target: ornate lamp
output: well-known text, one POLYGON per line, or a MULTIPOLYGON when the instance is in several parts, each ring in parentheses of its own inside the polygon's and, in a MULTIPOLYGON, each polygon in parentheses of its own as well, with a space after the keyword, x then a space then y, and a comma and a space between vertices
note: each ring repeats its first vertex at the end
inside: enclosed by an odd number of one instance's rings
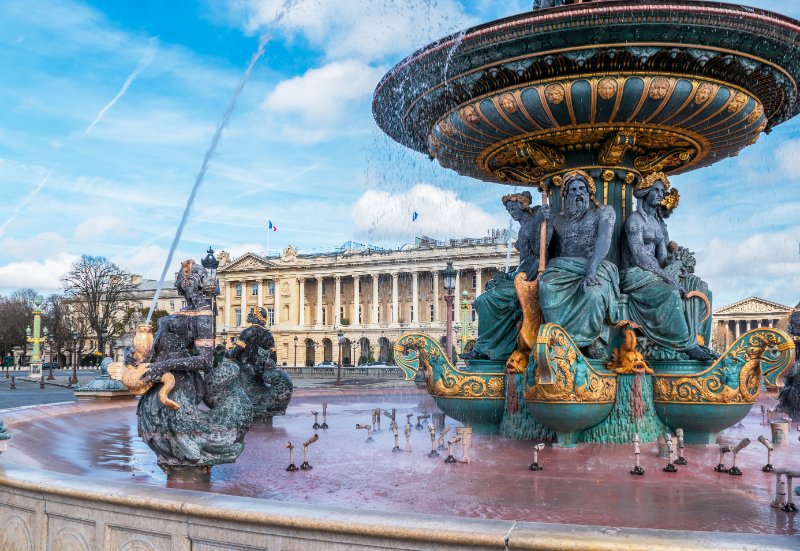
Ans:
POLYGON ((334 385, 338 386, 342 385, 341 375, 342 353, 342 349, 345 341, 345 337, 343 331, 339 330, 337 334, 339 347, 339 356, 337 368, 337 378, 334 385))
POLYGON ((219 262, 214 255, 214 250, 209 246, 206 256, 201 260, 201 264, 208 272, 214 283, 214 290, 211 294, 212 312, 212 333, 216 340, 216 320, 218 313, 216 297, 220 294, 219 282, 216 276, 217 269, 219 265, 219 262))
POLYGON ((444 298, 447 306, 446 311, 446 347, 445 356, 450 359, 453 348, 453 315, 454 297, 453 293, 455 288, 456 272, 451 261, 448 261, 445 269, 443 272, 443 280, 446 293, 444 298))

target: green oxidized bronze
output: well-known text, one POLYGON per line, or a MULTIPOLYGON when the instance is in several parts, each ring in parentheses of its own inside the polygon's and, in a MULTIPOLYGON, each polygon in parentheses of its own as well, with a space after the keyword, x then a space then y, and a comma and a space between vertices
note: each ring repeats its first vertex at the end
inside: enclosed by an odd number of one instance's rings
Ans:
POLYGON ((658 374, 654 385, 655 403, 720 403, 727 404, 754 403, 759 394, 761 375, 771 385, 794 363, 795 349, 790 336, 783 331, 769 328, 754 329, 743 335, 719 358, 707 369, 701 372, 689 375, 675 374, 658 374))
POLYGON ((395 344, 394 348, 396 361, 408 380, 412 379, 418 371, 422 372, 427 390, 431 396, 438 397, 471 399, 475 398, 504 400, 505 384, 503 374, 472 372, 459 370, 446 358, 440 345, 430 337, 421 333, 409 333, 403 335, 395 344))
MULTIPOLYGON (((800 113, 800 22, 768 11, 708 1, 586 0, 576 5, 541 1, 533 11, 465 30, 420 49, 393 68, 376 87, 373 109, 377 123, 393 140, 431 157, 459 174, 488 182, 533 187, 542 192, 541 238, 546 265, 528 278, 535 286, 536 310, 546 322, 527 360, 509 362, 521 368, 505 382, 513 399, 517 397, 516 380, 524 378, 524 398, 534 421, 557 432, 559 443, 623 441, 634 427, 645 441, 663 429, 654 412, 671 428, 685 428, 687 441, 712 442, 718 432, 744 417, 758 394, 761 376, 775 385, 795 354, 782 333, 767 329, 749 335, 711 365, 714 355, 709 349, 712 292, 697 274, 692 253, 669 239, 667 222, 680 199, 668 178, 736 155, 777 125, 800 113), (616 366, 624 374, 622 384, 604 367, 617 349, 616 366), (624 421, 643 404, 646 414, 638 425, 624 421), (623 354, 642 357, 629 368, 620 363, 623 354), (636 373, 649 363, 656 374, 636 373), (598 425, 614 410, 613 422, 598 425), (633 334, 622 337, 624 323, 633 334)), ((479 348, 460 371, 422 342, 413 346, 422 353, 405 361, 429 362, 425 381, 433 397, 488 395, 487 366, 501 363, 510 345, 519 313, 506 276, 480 304, 479 348), (486 386, 469 381, 477 376, 486 386)), ((507 409, 518 435, 527 434, 521 409, 510 400, 507 409)), ((527 303, 515 286, 523 314, 527 303)))

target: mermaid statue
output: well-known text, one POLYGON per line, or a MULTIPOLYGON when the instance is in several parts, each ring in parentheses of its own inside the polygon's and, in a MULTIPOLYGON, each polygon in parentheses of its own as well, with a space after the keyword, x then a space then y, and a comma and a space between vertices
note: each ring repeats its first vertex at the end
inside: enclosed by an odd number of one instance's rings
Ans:
POLYGON ((504 206, 514 220, 520 223, 518 237, 514 245, 520 256, 519 264, 514 272, 510 273, 499 272, 486 284, 485 291, 474 300, 474 307, 478 315, 478 337, 474 347, 469 353, 462 355, 467 359, 485 359, 505 361, 515 349, 519 323, 522 318, 522 311, 514 285, 514 278, 518 272, 525 272, 528 280, 533 280, 538 275, 540 227, 545 217, 540 206, 531 207, 532 199, 530 192, 526 191, 521 193, 505 195, 502 199, 504 206))
POLYGON ((175 282, 175 288, 185 299, 187 306, 175 314, 160 319, 150 350, 145 355, 131 347, 125 351, 126 370, 146 368, 138 381, 140 385, 152 385, 143 394, 137 409, 139 435, 156 454, 158 463, 170 479, 188 481, 209 480, 212 465, 234 462, 244 448, 244 437, 252 422, 252 405, 239 380, 239 366, 226 358, 214 363, 212 351, 214 346, 212 312, 205 292, 215 288, 215 283, 207 274, 205 268, 191 260, 183 261, 175 282), (169 381, 171 388, 166 404, 161 381, 169 381), (202 403, 209 409, 201 408, 202 403))
POLYGON ((276 367, 273 357, 275 342, 274 337, 267 327, 266 308, 256 307, 251 309, 247 319, 249 326, 243 330, 233 347, 224 354, 227 357, 237 362, 240 370, 240 378, 244 388, 253 405, 254 421, 269 423, 274 415, 284 415, 291 397, 293 389, 292 380, 286 372, 276 367))

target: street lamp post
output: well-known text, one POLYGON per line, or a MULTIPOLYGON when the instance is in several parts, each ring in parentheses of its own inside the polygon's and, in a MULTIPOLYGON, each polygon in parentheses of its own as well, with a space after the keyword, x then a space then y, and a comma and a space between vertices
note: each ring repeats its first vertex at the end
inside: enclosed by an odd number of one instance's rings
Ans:
POLYGON ((470 326, 469 312, 470 308, 469 297, 469 292, 465 290, 461 292, 462 297, 460 305, 461 309, 461 350, 463 354, 467 342, 470 326))
POLYGON ((444 285, 446 293, 444 298, 447 306, 446 311, 446 357, 451 359, 453 347, 453 317, 454 295, 456 272, 452 264, 449 260, 443 274, 444 285))
POLYGON ((54 380, 53 369, 53 351, 54 339, 52 335, 49 335, 47 339, 48 346, 49 350, 49 374, 46 380, 54 380))
POLYGON ((298 336, 295 335, 293 340, 294 342, 294 366, 297 367, 297 355, 298 339, 299 341, 298 336))
POLYGON ((107 327, 103 326, 100 331, 99 349, 101 358, 101 362, 105 355, 105 344, 108 333, 107 327))
POLYGON ((226 329, 223 328, 222 333, 221 331, 222 343, 224 348, 227 349, 227 333, 226 329))
POLYGON ((209 246, 206 257, 202 258, 201 265, 208 271, 214 286, 211 292, 212 318, 212 332, 215 344, 216 344, 216 319, 218 314, 217 303, 217 297, 220 293, 219 281, 216 276, 216 272, 219 265, 219 262, 214 255, 214 250, 209 246))
POLYGON ((73 330, 71 335, 73 343, 73 352, 74 356, 73 365, 73 374, 69 381, 69 385, 75 385, 78 383, 77 372, 77 365, 79 358, 79 353, 77 347, 78 340, 79 336, 77 331, 73 330))
POLYGON ((341 376, 342 358, 342 351, 345 339, 343 331, 339 330, 337 334, 338 339, 339 351, 339 359, 337 367, 337 378, 334 384, 336 386, 341 386, 342 384, 341 376))

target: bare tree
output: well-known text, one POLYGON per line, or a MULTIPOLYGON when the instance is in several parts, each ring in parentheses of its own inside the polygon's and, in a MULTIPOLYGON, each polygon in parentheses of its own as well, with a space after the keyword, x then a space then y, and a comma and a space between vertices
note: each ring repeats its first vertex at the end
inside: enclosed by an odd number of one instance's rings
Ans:
POLYGON ((49 329, 49 336, 52 341, 56 360, 60 362, 62 350, 71 338, 69 311, 66 298, 61 294, 56 293, 48 296, 43 305, 43 325, 49 329))
POLYGON ((105 258, 85 255, 74 263, 62 280, 74 325, 81 325, 85 323, 87 332, 91 331, 100 343, 101 331, 104 327, 108 332, 107 338, 115 336, 120 324, 116 323, 124 314, 132 298, 131 292, 134 288, 131 282, 130 274, 105 258))
POLYGON ((27 355, 28 342, 25 327, 32 324, 34 301, 37 293, 32 289, 21 289, 12 293, 8 298, 0 296, 0 352, 4 355, 11 354, 13 347, 19 347, 23 349, 23 356, 27 355))

